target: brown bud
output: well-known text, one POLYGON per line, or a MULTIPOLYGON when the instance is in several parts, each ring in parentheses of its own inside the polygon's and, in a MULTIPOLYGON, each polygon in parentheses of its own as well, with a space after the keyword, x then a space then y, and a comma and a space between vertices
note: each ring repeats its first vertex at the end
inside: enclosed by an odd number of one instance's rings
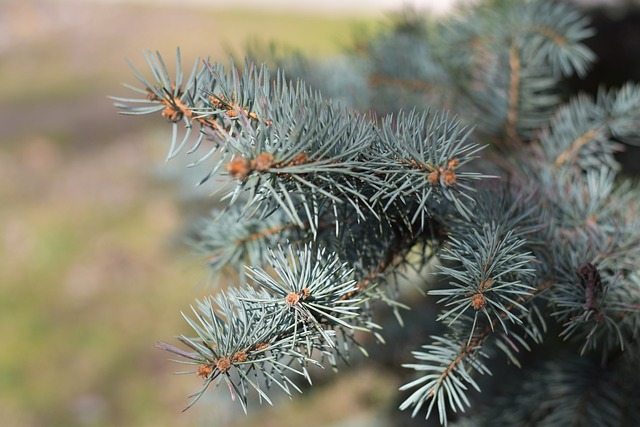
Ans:
POLYGON ((455 172, 452 170, 448 169, 443 172, 442 176, 442 180, 445 186, 450 186, 455 185, 457 180, 455 172))
POLYGON ((198 375, 205 379, 211 374, 213 370, 213 366, 211 365, 205 364, 201 364, 198 369, 197 371, 197 375, 198 375))
POLYGON ((233 356, 231 360, 234 362, 243 362, 247 360, 247 355, 246 353, 242 351, 237 351, 233 356))
POLYGON ((226 108, 226 105, 224 96, 217 96, 213 95, 209 97, 210 102, 211 102, 213 107, 217 109, 222 109, 226 108))
POLYGON ((265 172, 269 170, 274 164, 274 156, 270 153, 262 153, 257 156, 254 162, 255 170, 261 172, 265 172))
POLYGON ((234 178, 241 180, 245 178, 252 171, 251 162, 247 159, 243 157, 235 157, 226 167, 227 172, 234 178))
POLYGON ((222 373, 226 373, 231 367, 231 361, 228 356, 223 356, 216 360, 215 365, 216 363, 216 368, 222 373))
POLYGON ((163 110, 162 115, 163 117, 173 122, 177 122, 182 119, 183 115, 182 111, 175 109, 173 106, 169 105, 163 110))
POLYGON ((300 297, 297 293, 293 292, 290 292, 285 298, 285 302, 290 306, 292 306, 298 303, 300 299, 300 297))
POLYGON ((488 279, 485 281, 480 283, 479 288, 478 287, 479 292, 483 292, 489 288, 490 288, 494 281, 493 279, 488 279))
POLYGON ((440 176, 440 172, 437 170, 435 170, 430 173, 429 172, 428 179, 429 183, 433 185, 437 185, 439 182, 440 176))
POLYGON ((486 304, 486 299, 482 293, 476 293, 471 297, 472 307, 476 310, 482 309, 486 304))
POLYGON ((308 159, 308 154, 303 152, 301 152, 294 157, 291 162, 291 165, 295 166, 305 164, 308 159))

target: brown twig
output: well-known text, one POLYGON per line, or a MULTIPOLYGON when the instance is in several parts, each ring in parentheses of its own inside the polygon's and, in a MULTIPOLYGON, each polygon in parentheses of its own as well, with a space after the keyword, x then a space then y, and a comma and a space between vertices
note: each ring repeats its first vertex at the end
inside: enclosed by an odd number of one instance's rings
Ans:
POLYGON ((566 163, 570 158, 574 157, 579 150, 585 145, 592 140, 600 133, 602 129, 598 127, 588 131, 573 141, 569 148, 563 151, 556 159, 554 163, 554 167, 559 167, 566 163))
POLYGON ((515 144, 519 144, 520 141, 517 132, 517 123, 519 111, 520 93, 520 72, 521 66, 519 54, 520 54, 514 39, 512 43, 509 53, 510 79, 508 91, 508 106, 507 119, 505 127, 505 133, 509 142, 515 144))
MULTIPOLYGON (((429 395, 434 396, 434 390, 440 387, 448 375, 469 355, 475 350, 479 348, 484 342, 493 332, 499 320, 495 319, 483 329, 479 334, 467 342, 463 342, 460 347, 460 353, 447 367, 440 376, 437 384, 433 389, 429 395)), ((535 292, 523 297, 519 297, 516 301, 518 304, 526 301, 551 286, 554 282, 550 281, 546 281, 536 288, 535 292)), ((505 311, 500 313, 500 317, 504 318, 506 315, 506 311, 510 311, 517 307, 515 303, 505 307, 505 311)))

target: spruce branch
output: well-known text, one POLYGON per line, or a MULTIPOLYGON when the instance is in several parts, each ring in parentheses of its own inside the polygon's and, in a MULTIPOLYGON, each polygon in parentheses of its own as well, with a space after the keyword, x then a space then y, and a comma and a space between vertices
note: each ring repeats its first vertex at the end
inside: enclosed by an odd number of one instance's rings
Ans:
POLYGON ((613 156, 626 143, 640 142, 640 85, 628 84, 619 89, 602 89, 594 99, 580 94, 564 104, 560 102, 560 80, 571 75, 583 76, 595 57, 582 42, 593 34, 586 20, 567 5, 539 0, 473 6, 460 16, 433 23, 408 14, 397 17, 391 28, 372 37, 323 79, 312 64, 299 58, 279 63, 292 65, 298 81, 248 60, 240 67, 197 62, 187 80, 181 72, 179 51, 173 81, 160 54, 144 53, 152 77, 133 71, 143 88, 133 88, 139 99, 115 99, 127 115, 159 113, 173 126, 168 158, 183 154, 210 168, 200 185, 218 176, 228 181, 223 198, 227 206, 196 226, 192 243, 214 273, 229 269, 239 276, 240 284, 196 303, 186 320, 193 332, 177 338, 183 348, 164 343, 158 345, 189 365, 204 382, 188 406, 198 401, 212 383, 226 385, 245 411, 252 395, 269 404, 274 387, 288 395, 301 390, 292 379, 297 375, 310 382, 309 365, 337 367, 356 347, 366 354, 359 334, 368 332, 383 342, 372 314, 373 302, 386 302, 397 312, 404 305, 395 286, 399 277, 428 284, 426 295, 436 297, 443 310, 431 316, 448 328, 412 354, 418 362, 405 365, 420 375, 400 388, 411 392, 400 408, 434 413, 443 425, 470 408, 483 381, 503 363, 521 368, 522 374, 512 376, 512 396, 504 396, 496 387, 481 387, 498 412, 476 404, 467 423, 482 425, 582 425, 593 419, 604 425, 636 425, 640 415, 625 397, 638 395, 623 383, 627 376, 635 381, 640 325, 640 195, 636 183, 623 177, 613 156), (357 89, 378 115, 357 113, 325 95, 337 93, 329 78, 359 75, 357 89))
MULTIPOLYGON (((555 361, 538 366, 524 378, 517 388, 502 387, 498 396, 488 404, 488 409, 474 417, 474 425, 483 426, 496 425, 543 425, 610 426, 635 425, 639 419, 640 413, 636 404, 639 395, 636 386, 628 381, 630 373, 628 369, 634 363, 621 365, 615 364, 601 365, 590 359, 561 356, 555 361)), ((455 423, 455 427, 462 427, 465 423, 455 423)), ((637 360, 637 355, 632 356, 637 360)))
POLYGON ((622 146, 614 140, 636 143, 640 137, 636 123, 640 120, 640 85, 628 84, 618 90, 601 90, 595 100, 583 95, 573 98, 568 105, 562 107, 553 115, 550 128, 540 135, 540 142, 548 162, 559 168, 574 164, 583 169, 597 169, 603 164, 610 168, 618 170, 619 166, 613 157, 614 153, 621 150, 622 146))
POLYGON ((222 211, 214 211, 210 218, 202 219, 194 226, 194 235, 189 239, 189 243, 197 255, 203 258, 212 273, 216 276, 225 269, 229 269, 239 275, 240 281, 244 281, 245 265, 260 266, 265 262, 269 249, 288 242, 305 241, 308 237, 308 231, 289 222, 281 211, 276 211, 267 218, 262 219, 245 217, 239 208, 235 207, 222 211))
POLYGON ((420 219, 421 228, 425 226, 426 217, 432 215, 432 207, 447 201, 453 203, 460 213, 468 217, 473 199, 470 194, 474 189, 467 183, 471 181, 491 177, 487 175, 466 171, 462 167, 473 160, 482 147, 467 141, 471 132, 454 120, 449 119, 446 115, 430 117, 428 113, 422 114, 412 113, 400 114, 395 118, 389 117, 383 122, 381 132, 381 147, 375 154, 376 158, 371 159, 371 167, 385 174, 384 183, 373 197, 374 201, 381 200, 385 209, 398 200, 401 204, 406 199, 418 205, 416 211, 409 220, 413 223, 420 219))
POLYGON ((263 388, 276 384, 288 393, 287 384, 293 384, 287 376, 291 373, 304 374, 304 372, 290 367, 290 359, 285 364, 277 359, 304 357, 299 354, 286 354, 278 348, 287 345, 287 338, 278 336, 279 340, 269 341, 277 334, 276 325, 258 320, 273 317, 276 313, 273 307, 264 305, 253 307, 239 304, 237 300, 222 293, 215 298, 209 298, 197 302, 197 308, 192 308, 195 321, 183 314, 187 322, 196 334, 196 337, 180 336, 179 340, 193 352, 189 353, 165 343, 160 343, 159 347, 186 359, 185 363, 198 366, 197 370, 184 373, 195 373, 203 378, 204 383, 201 389, 192 396, 192 400, 185 409, 186 410, 199 400, 212 382, 220 383, 223 379, 228 387, 233 399, 239 398, 242 408, 246 411, 248 389, 256 389, 261 400, 271 403, 263 388))
POLYGON ((453 76, 448 91, 455 96, 451 98, 432 99, 431 105, 462 112, 463 117, 472 123, 476 123, 482 118, 479 128, 492 134, 503 132, 507 141, 497 140, 501 145, 517 143, 521 139, 527 140, 535 129, 546 122, 559 102, 558 83, 562 77, 574 74, 583 75, 595 56, 582 42, 593 34, 585 19, 565 4, 540 1, 524 1, 512 3, 504 3, 497 7, 490 8, 482 4, 471 7, 460 16, 434 24, 435 28, 426 38, 433 47, 430 56, 419 57, 426 63, 433 62, 445 70, 445 74, 453 76), (458 54, 451 55, 452 50, 458 54))
POLYGON ((531 311, 521 310, 524 304, 549 287, 552 283, 546 282, 538 286, 531 292, 518 298, 487 323, 479 325, 476 317, 461 316, 457 323, 460 327, 449 337, 433 337, 433 344, 422 346, 430 352, 413 352, 414 357, 425 362, 421 364, 407 364, 402 366, 420 371, 435 372, 419 378, 402 386, 399 390, 407 390, 428 381, 429 382, 412 393, 400 406, 401 411, 414 405, 413 417, 417 414, 426 401, 430 400, 426 416, 428 418, 433 408, 437 408, 440 424, 447 425, 447 409, 464 412, 466 407, 471 407, 470 401, 466 395, 467 383, 479 392, 480 388, 472 376, 479 374, 492 374, 483 360, 489 357, 483 349, 489 342, 489 338, 496 337, 495 344, 517 366, 521 366, 514 352, 519 352, 519 347, 530 350, 526 337, 538 344, 542 342, 541 334, 546 331, 546 324, 540 312, 535 306, 531 311), (522 318, 517 318, 516 325, 522 329, 522 334, 512 328, 495 336, 495 327, 513 310, 520 310, 522 318), (472 331, 467 339, 460 339, 465 336, 456 331, 472 331))
MULTIPOLYGON (((470 188, 463 183, 470 179, 480 179, 483 175, 453 171, 468 162, 478 150, 477 145, 464 143, 469 131, 462 135, 457 124, 444 116, 427 121, 428 115, 409 114, 402 116, 396 130, 389 119, 383 125, 381 134, 375 124, 362 115, 354 114, 323 100, 319 94, 308 91, 302 83, 290 84, 280 73, 272 83, 265 67, 258 69, 248 64, 241 75, 233 66, 227 74, 221 66, 205 67, 210 74, 200 86, 210 85, 194 102, 193 110, 198 112, 198 117, 217 123, 216 132, 207 134, 215 145, 198 162, 208 160, 216 150, 220 155, 211 172, 202 182, 223 167, 236 184, 226 197, 231 205, 242 197, 245 201, 243 211, 247 216, 256 215, 263 218, 280 208, 298 227, 308 226, 315 233, 319 222, 319 212, 325 205, 350 204, 363 220, 367 211, 379 217, 381 211, 372 205, 379 201, 385 203, 385 209, 406 191, 405 182, 395 193, 387 194, 379 191, 390 186, 383 181, 385 176, 397 182, 416 174, 425 174, 424 186, 418 189, 423 194, 412 222, 419 216, 423 225, 432 186, 461 210, 468 210, 459 198, 470 188), (395 157, 380 164, 379 158, 406 154, 394 152, 400 137, 411 141, 413 158, 406 164, 395 157), (370 166, 371 161, 379 162, 374 170, 370 166), (225 104, 230 98, 234 105, 225 104), (371 190, 379 192, 371 197, 371 190)), ((155 75, 167 74, 164 64, 150 63, 155 75)), ((197 147, 201 143, 202 133, 196 142, 197 147)), ((197 87, 197 81, 189 86, 197 87)))
POLYGON ((524 8, 513 5, 513 12, 521 16, 520 20, 513 22, 514 26, 526 21, 523 34, 527 36, 524 57, 531 58, 531 63, 538 63, 542 61, 550 67, 554 76, 562 75, 566 77, 576 74, 580 77, 584 77, 590 65, 596 59, 594 53, 581 42, 595 35, 594 30, 590 27, 588 19, 568 4, 542 1, 529 1, 524 8))
POLYGON ((479 313, 483 313, 491 324, 493 319, 499 321, 504 331, 508 333, 509 328, 503 321, 503 317, 512 322, 521 323, 520 317, 513 313, 514 309, 528 311, 517 300, 529 295, 534 288, 530 284, 534 278, 534 270, 530 265, 535 259, 530 253, 522 250, 526 241, 512 237, 511 232, 502 233, 498 230, 487 227, 482 230, 482 235, 474 230, 463 242, 454 237, 450 238, 450 248, 445 248, 440 256, 443 261, 450 261, 461 267, 455 268, 438 265, 440 272, 455 280, 449 283, 451 287, 429 291, 430 295, 444 296, 438 302, 450 308, 439 316, 438 320, 447 320, 450 327, 462 315, 472 310, 474 314, 474 326, 471 331, 470 338, 474 333, 475 325, 479 313))
POLYGON ((176 65, 175 80, 171 80, 165 63, 160 53, 144 52, 145 58, 155 81, 150 81, 134 67, 132 63, 128 61, 129 65, 144 88, 138 88, 128 85, 127 87, 143 96, 143 98, 130 98, 112 97, 116 102, 116 106, 123 110, 123 114, 136 115, 143 115, 156 113, 161 111, 163 117, 172 123, 172 138, 166 159, 174 158, 187 144, 192 138, 192 131, 194 122, 199 124, 201 129, 190 150, 191 153, 198 148, 204 139, 205 135, 221 131, 218 121, 200 115, 196 112, 202 102, 201 91, 210 84, 210 75, 205 66, 201 65, 199 59, 195 62, 190 75, 185 81, 182 71, 180 49, 176 53, 176 65), (179 138, 179 126, 181 122, 185 129, 184 135, 179 138))
POLYGON ((442 425, 447 425, 447 407, 455 412, 459 410, 463 412, 471 405, 466 393, 469 386, 480 392, 479 387, 471 375, 472 371, 482 374, 491 374, 482 359, 486 357, 478 343, 479 340, 474 340, 461 346, 456 338, 442 337, 433 337, 435 343, 421 347, 427 351, 414 351, 412 356, 425 363, 407 364, 402 366, 426 373, 423 376, 401 387, 400 390, 405 390, 419 386, 401 405, 399 409, 403 410, 413 406, 413 416, 418 413, 426 401, 430 401, 427 408, 426 419, 430 416, 433 409, 437 409, 439 420, 442 425))
POLYGON ((517 132, 517 128, 520 91, 520 74, 521 70, 520 55, 519 49, 513 41, 509 50, 509 62, 510 74, 508 90, 508 105, 506 122, 505 127, 506 128, 505 132, 507 139, 513 143, 519 142, 519 138, 517 132))
POLYGON ((204 378, 204 384, 187 408, 198 400, 214 380, 224 379, 233 397, 239 396, 242 407, 246 411, 248 389, 254 389, 263 401, 271 403, 266 391, 274 384, 289 394, 289 386, 295 387, 289 378, 288 374, 299 374, 309 379, 306 367, 309 363, 321 364, 312 357, 316 349, 334 365, 337 360, 346 356, 337 340, 353 340, 354 331, 369 331, 378 327, 364 315, 360 315, 367 298, 358 288, 350 270, 334 256, 326 254, 324 250, 313 251, 309 245, 299 250, 295 249, 270 251, 270 266, 275 272, 275 277, 258 267, 250 268, 248 275, 253 285, 230 289, 214 298, 207 298, 192 308, 194 319, 183 315, 195 333, 195 337, 180 336, 179 340, 193 352, 189 353, 163 342, 160 347, 186 359, 186 363, 199 366, 195 372, 204 378))

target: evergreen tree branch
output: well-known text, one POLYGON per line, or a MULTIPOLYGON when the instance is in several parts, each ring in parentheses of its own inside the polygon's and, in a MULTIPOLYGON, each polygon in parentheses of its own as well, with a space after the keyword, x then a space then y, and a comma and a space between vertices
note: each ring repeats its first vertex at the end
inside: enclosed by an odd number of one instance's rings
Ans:
POLYGON ((518 121, 518 111, 520 103, 519 99, 520 85, 520 52, 514 40, 511 45, 509 52, 509 61, 510 75, 508 91, 508 107, 505 133, 508 141, 512 144, 517 144, 519 140, 516 126, 518 121))
POLYGON ((640 109, 637 104, 640 100, 640 86, 628 84, 621 89, 608 91, 601 90, 595 101, 583 95, 572 99, 569 104, 558 109, 551 121, 551 127, 540 135, 540 143, 545 153, 547 161, 558 169, 569 164, 575 164, 585 170, 593 168, 597 169, 597 165, 602 164, 615 170, 619 167, 612 154, 622 149, 621 145, 614 140, 616 139, 634 143, 640 139, 637 127, 630 124, 640 119, 640 109))
POLYGON ((439 420, 442 425, 447 425, 447 404, 454 411, 464 411, 466 407, 470 406, 470 401, 466 396, 467 384, 480 392, 479 387, 470 374, 471 370, 483 374, 491 374, 480 358, 487 357, 481 351, 479 340, 460 346, 455 341, 445 337, 434 337, 434 344, 422 346, 426 351, 414 351, 413 356, 425 364, 407 364, 402 366, 420 371, 427 371, 424 376, 401 387, 400 391, 419 386, 400 406, 401 411, 414 405, 413 416, 418 413, 426 401, 430 400, 426 416, 428 418, 435 406, 438 412, 439 420))
POLYGON ((188 323, 196 334, 195 338, 183 336, 178 339, 194 352, 189 353, 164 343, 161 347, 183 358, 189 364, 199 366, 195 373, 205 378, 204 385, 187 408, 197 401, 213 381, 222 378, 229 387, 232 397, 239 395, 241 405, 246 412, 247 398, 246 388, 252 388, 257 391, 261 399, 270 404, 266 391, 273 383, 288 392, 287 384, 291 385, 288 374, 299 374, 309 379, 305 366, 310 363, 320 364, 312 358, 314 349, 320 351, 335 365, 336 357, 343 357, 342 350, 337 344, 337 330, 349 337, 354 330, 370 330, 377 327, 360 314, 367 297, 360 292, 355 296, 356 284, 351 271, 335 257, 325 255, 324 251, 315 252, 308 246, 300 251, 289 250, 287 254, 282 250, 271 253, 270 261, 277 278, 272 277, 264 269, 253 267, 248 271, 253 283, 253 287, 231 288, 228 292, 201 302, 192 310, 195 320, 185 316, 188 323), (249 380, 249 374, 257 376, 255 381, 249 380))
MULTIPOLYGON (((594 100, 582 95, 561 106, 558 86, 562 77, 583 76, 595 56, 582 42, 593 34, 585 19, 566 5, 539 0, 473 6, 463 16, 435 24, 405 13, 389 30, 374 36, 356 56, 329 69, 333 79, 360 74, 357 87, 382 117, 354 112, 320 94, 323 83, 331 95, 341 86, 321 81, 317 70, 299 59, 290 62, 302 78, 309 71, 311 86, 247 61, 242 68, 197 63, 187 80, 181 72, 179 52, 173 81, 160 54, 145 53, 151 79, 133 70, 143 88, 133 88, 139 99, 115 99, 127 115, 160 113, 174 129, 167 157, 183 153, 210 167, 201 184, 218 173, 230 182, 223 199, 229 205, 212 220, 198 224, 193 244, 216 273, 226 268, 239 273, 241 285, 196 303, 186 320, 193 332, 178 338, 184 349, 163 343, 159 345, 186 363, 204 382, 188 406, 196 402, 212 383, 226 385, 245 411, 251 395, 271 404, 271 390, 300 391, 290 377, 297 375, 310 381, 308 365, 339 364, 358 343, 356 332, 371 332, 382 342, 372 318, 371 302, 383 301, 398 309, 393 283, 413 268, 419 280, 433 279, 422 267, 436 262, 436 275, 448 277, 427 293, 438 297, 444 310, 433 317, 451 329, 413 353, 418 362, 406 365, 422 374, 400 389, 412 391, 400 409, 437 411, 440 424, 471 406, 471 389, 481 390, 477 375, 490 374, 489 363, 510 362, 528 375, 538 369, 543 380, 526 380, 512 399, 497 399, 498 415, 477 408, 473 417, 481 425, 584 424, 588 420, 633 425, 640 417, 624 396, 635 396, 621 379, 637 377, 638 329, 640 325, 640 199, 636 184, 621 177, 613 155, 624 143, 640 142, 640 86, 631 83, 617 90, 601 90, 594 100), (538 354, 523 358, 520 351, 540 352, 549 363, 537 367, 538 354), (507 355, 503 360, 488 360, 496 349, 507 355), (572 367, 574 351, 584 363, 572 367), (491 141, 500 151, 477 143, 491 141)), ((482 387, 491 400, 498 390, 482 387)))
POLYGON ((292 242, 298 242, 302 243, 308 240, 308 228, 301 228, 287 221, 286 217, 279 211, 264 219, 246 218, 239 209, 228 209, 224 211, 215 211, 211 218, 200 220, 194 228, 194 235, 189 241, 190 246, 194 249, 196 253, 204 258, 212 273, 216 275, 224 269, 229 268, 239 276, 240 281, 244 281, 245 265, 259 266, 264 264, 269 249, 292 242))

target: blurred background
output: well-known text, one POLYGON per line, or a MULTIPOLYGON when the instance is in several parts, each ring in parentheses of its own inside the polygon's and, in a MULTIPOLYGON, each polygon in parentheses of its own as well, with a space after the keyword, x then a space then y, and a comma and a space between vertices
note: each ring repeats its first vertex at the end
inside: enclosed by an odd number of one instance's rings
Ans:
MULTIPOLYGON (((269 408, 238 417, 240 406, 231 402, 225 387, 207 394, 201 403, 182 414, 188 395, 199 388, 199 378, 171 375, 179 366, 167 361, 169 355, 153 347, 158 340, 173 342, 173 336, 187 331, 179 310, 186 311, 193 300, 209 293, 201 261, 190 257, 180 237, 191 219, 186 198, 204 194, 193 189, 199 175, 185 172, 179 160, 163 164, 171 128, 158 116, 134 118, 119 115, 107 96, 130 96, 121 83, 137 83, 124 59, 128 58, 142 71, 147 70, 141 51, 148 48, 160 50, 171 69, 176 47, 180 47, 186 68, 199 56, 227 62, 230 51, 240 58, 248 43, 272 41, 316 57, 332 56, 348 45, 355 30, 377 26, 387 12, 408 4, 446 14, 451 2, 438 1, 350 0, 311 3, 287 0, 224 2, 217 0, 136 1, 98 0, 0 0, 0 426, 296 426, 372 426, 395 425, 389 417, 397 403, 400 379, 369 364, 348 369, 314 391, 269 408)), ((640 42, 637 32, 625 38, 640 42)))

